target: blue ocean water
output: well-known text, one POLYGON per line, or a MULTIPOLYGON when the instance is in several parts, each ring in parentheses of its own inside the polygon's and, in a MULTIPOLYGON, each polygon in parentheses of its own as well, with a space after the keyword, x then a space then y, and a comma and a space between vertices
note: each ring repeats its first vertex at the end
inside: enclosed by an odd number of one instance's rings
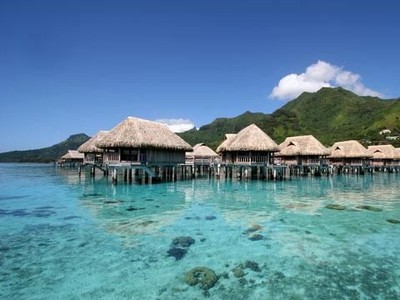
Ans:
POLYGON ((203 179, 149 185, 131 184, 113 185, 103 177, 78 176, 77 170, 56 168, 52 165, 16 164, 0 164, 0 299, 309 299, 400 299, 400 224, 395 224, 392 220, 400 220, 400 174, 353 175, 316 178, 295 178, 285 181, 223 181, 203 179), (326 208, 333 204, 339 209, 326 208))

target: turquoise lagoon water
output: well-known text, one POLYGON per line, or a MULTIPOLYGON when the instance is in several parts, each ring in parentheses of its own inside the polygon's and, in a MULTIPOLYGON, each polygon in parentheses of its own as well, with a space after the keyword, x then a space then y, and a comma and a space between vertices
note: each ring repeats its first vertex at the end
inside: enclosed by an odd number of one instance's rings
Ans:
POLYGON ((400 225, 387 222, 388 218, 400 220, 400 174, 376 174, 372 176, 340 176, 328 178, 295 178, 284 182, 258 181, 223 181, 205 179, 148 185, 113 185, 101 176, 93 180, 88 176, 78 177, 76 170, 58 169, 51 165, 0 164, 0 299, 307 299, 400 299, 400 225), (184 276, 195 267, 205 267, 213 270, 218 277, 218 281, 206 286, 188 285, 184 276), (329 204, 345 205, 345 210, 326 209, 329 204), (179 245, 178 237, 182 240, 193 242, 179 245))

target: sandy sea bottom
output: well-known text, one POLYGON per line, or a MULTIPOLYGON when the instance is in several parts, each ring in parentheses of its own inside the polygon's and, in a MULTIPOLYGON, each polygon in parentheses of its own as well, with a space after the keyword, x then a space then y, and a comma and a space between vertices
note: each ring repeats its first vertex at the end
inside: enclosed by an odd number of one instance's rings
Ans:
POLYGON ((331 178, 297 178, 285 182, 200 180, 148 185, 112 185, 103 178, 78 177, 76 170, 59 169, 46 165, 0 164, 0 195, 0 299, 309 299, 400 299, 400 225, 395 222, 400 220, 400 174, 376 174, 372 176, 339 176, 331 178))

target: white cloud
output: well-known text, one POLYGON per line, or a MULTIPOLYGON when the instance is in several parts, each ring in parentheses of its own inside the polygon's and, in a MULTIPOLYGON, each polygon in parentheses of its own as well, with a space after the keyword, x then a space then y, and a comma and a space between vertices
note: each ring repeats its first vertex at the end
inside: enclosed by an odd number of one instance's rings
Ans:
POLYGON ((339 71, 340 73, 340 68, 323 61, 319 61, 315 64, 311 65, 307 67, 305 74, 306 79, 310 81, 324 82, 328 82, 332 80, 337 74, 339 71))
POLYGON ((154 121, 165 125, 172 131, 177 133, 186 131, 191 129, 195 127, 194 123, 191 121, 187 119, 159 119, 154 121))
POLYGON ((361 82, 361 76, 329 63, 319 60, 318 62, 307 67, 305 72, 300 74, 289 74, 280 79, 278 85, 274 87, 269 97, 283 100, 287 100, 295 98, 303 92, 315 92, 324 87, 342 87, 355 93, 361 96, 373 96, 384 97, 381 93, 368 88, 361 82))

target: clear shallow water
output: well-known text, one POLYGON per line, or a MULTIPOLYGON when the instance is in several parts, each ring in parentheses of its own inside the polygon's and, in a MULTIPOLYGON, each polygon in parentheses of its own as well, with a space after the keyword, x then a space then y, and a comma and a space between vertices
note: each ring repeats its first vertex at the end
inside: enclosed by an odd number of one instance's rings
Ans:
POLYGON ((281 182, 250 181, 246 182, 228 182, 213 180, 201 180, 151 185, 112 185, 101 177, 93 180, 88 177, 78 178, 76 170, 57 169, 50 165, 30 165, 0 164, 0 298, 5 299, 201 299, 360 299, 400 299, 400 225, 389 223, 387 219, 400 219, 400 174, 376 174, 372 176, 348 176, 328 178, 302 178, 281 182), (212 269, 219 277, 215 285, 207 290, 201 288, 200 284, 189 286, 185 281, 185 273, 198 266, 212 269), (191 237, 195 242, 189 246, 177 245, 186 252, 179 260, 167 253, 172 248, 177 248, 172 241, 179 236, 191 237), (345 205, 346 210, 332 210, 324 207, 329 204, 345 205), (360 208, 368 204, 376 211, 360 208))

